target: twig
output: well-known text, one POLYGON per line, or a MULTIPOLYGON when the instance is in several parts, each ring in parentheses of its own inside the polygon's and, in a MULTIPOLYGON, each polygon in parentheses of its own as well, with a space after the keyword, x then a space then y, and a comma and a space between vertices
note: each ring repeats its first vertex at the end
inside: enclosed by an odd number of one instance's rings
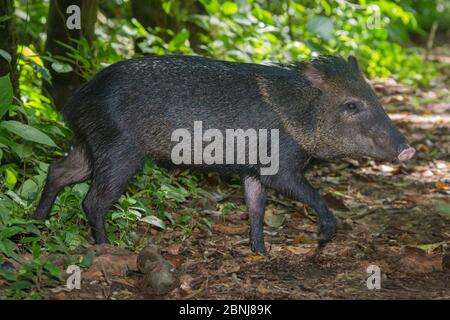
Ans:
POLYGON ((101 265, 102 268, 102 272, 105 278, 106 283, 109 285, 111 285, 111 282, 105 269, 103 263, 101 265))
POLYGON ((426 50, 425 59, 427 62, 429 59, 429 55, 434 43, 435 38, 438 27, 438 22, 436 21, 434 21, 431 28, 429 36, 427 42, 427 46, 426 50))

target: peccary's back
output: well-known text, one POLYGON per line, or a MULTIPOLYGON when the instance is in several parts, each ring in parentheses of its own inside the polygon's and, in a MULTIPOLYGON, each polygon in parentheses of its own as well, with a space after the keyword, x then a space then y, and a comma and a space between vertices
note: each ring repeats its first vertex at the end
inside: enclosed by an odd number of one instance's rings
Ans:
POLYGON ((145 58, 133 59, 115 64, 105 69, 89 82, 82 86, 63 109, 63 114, 74 130, 77 137, 91 144, 113 140, 120 136, 125 136, 138 146, 155 157, 168 158, 170 152, 171 134, 175 129, 182 128, 192 130, 194 121, 203 121, 203 130, 214 128, 221 130, 242 128, 265 129, 282 128, 277 115, 268 104, 264 102, 262 88, 258 80, 263 78, 278 86, 277 91, 282 95, 288 94, 291 81, 297 81, 293 71, 282 67, 217 61, 199 57, 173 56, 150 56, 145 58))

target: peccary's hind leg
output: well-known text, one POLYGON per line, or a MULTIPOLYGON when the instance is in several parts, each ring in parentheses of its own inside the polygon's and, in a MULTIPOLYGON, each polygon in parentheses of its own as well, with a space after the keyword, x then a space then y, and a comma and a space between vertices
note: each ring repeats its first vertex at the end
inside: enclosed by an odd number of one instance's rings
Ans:
POLYGON ((92 180, 90 188, 83 202, 83 209, 91 227, 96 244, 109 243, 107 236, 105 226, 105 215, 107 211, 119 198, 126 189, 129 180, 140 166, 142 162, 142 158, 136 158, 135 150, 110 150, 109 154, 104 154, 101 159, 96 159, 94 170, 92 174, 92 180))
POLYGON ((266 193, 258 177, 246 176, 243 182, 245 190, 245 198, 250 221, 250 245, 253 252, 264 255, 266 252, 265 248, 263 230, 265 206, 266 202, 266 193))
POLYGON ((89 178, 91 173, 91 163, 85 149, 81 144, 73 148, 67 157, 50 165, 48 172, 47 179, 39 204, 33 216, 34 219, 42 220, 48 218, 52 206, 58 194, 65 186, 79 182, 81 182, 89 178))

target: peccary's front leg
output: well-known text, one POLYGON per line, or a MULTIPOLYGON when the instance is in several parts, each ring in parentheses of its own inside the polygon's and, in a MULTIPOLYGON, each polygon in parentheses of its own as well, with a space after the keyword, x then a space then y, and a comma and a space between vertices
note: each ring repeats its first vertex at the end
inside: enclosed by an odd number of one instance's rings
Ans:
POLYGON ((245 198, 250 221, 250 243, 252 251, 258 254, 264 255, 266 252, 264 242, 263 228, 264 220, 264 215, 266 200, 266 194, 263 186, 259 178, 251 176, 247 176, 243 178, 243 182, 245 190, 245 198))
POLYGON ((275 176, 262 176, 262 183, 266 186, 272 188, 280 193, 297 201, 301 201, 314 209, 318 216, 320 225, 319 245, 322 245, 332 240, 335 234, 336 226, 336 219, 332 213, 328 208, 325 202, 318 192, 312 187, 303 175, 290 172, 282 172, 275 176))

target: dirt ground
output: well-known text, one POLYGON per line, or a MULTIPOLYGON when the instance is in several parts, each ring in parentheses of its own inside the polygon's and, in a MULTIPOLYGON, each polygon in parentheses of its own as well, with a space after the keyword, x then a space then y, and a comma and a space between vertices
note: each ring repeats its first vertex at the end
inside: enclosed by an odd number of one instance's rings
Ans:
MULTIPOLYGON (((139 299, 152 298, 175 299, 406 299, 450 299, 450 293, 450 168, 450 72, 448 67, 441 70, 442 78, 427 89, 411 89, 398 84, 392 79, 372 82, 390 115, 418 150, 417 157, 406 163, 384 163, 366 160, 315 164, 308 173, 311 183, 318 188, 338 218, 338 230, 335 240, 318 253, 316 249, 317 225, 314 213, 301 204, 271 193, 266 211, 265 240, 269 252, 267 257, 254 256, 248 248, 248 225, 241 190, 228 185, 216 177, 209 179, 206 188, 223 201, 240 204, 225 215, 217 210, 216 204, 193 202, 195 221, 205 217, 214 223, 210 229, 200 223, 192 228, 192 234, 187 237, 179 230, 167 231, 152 230, 149 236, 172 266, 173 288, 167 293, 156 297, 142 286, 142 275, 136 271, 136 254, 112 247, 100 248, 92 266, 82 273, 82 289, 69 292, 63 287, 51 289, 51 299, 139 299), (369 290, 365 281, 371 275, 365 271, 369 265, 377 265, 381 271, 381 289, 369 290)), ((450 56, 437 50, 432 58, 449 63, 450 56)))

